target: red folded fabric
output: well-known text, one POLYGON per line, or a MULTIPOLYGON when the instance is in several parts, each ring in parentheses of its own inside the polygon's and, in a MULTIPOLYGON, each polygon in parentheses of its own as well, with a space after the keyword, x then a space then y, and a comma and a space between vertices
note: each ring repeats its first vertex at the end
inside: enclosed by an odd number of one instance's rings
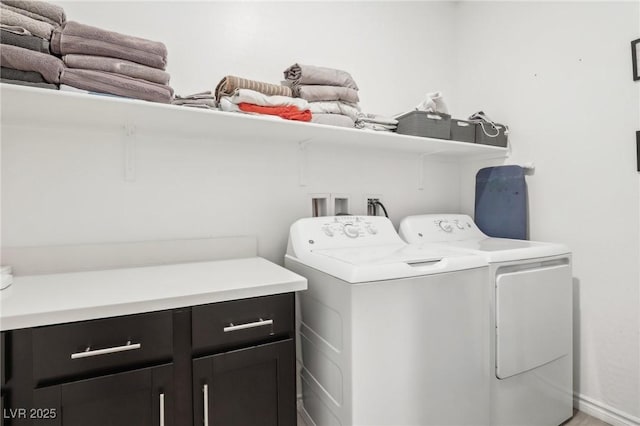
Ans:
POLYGON ((275 115, 290 120, 307 121, 311 121, 312 117, 312 114, 310 110, 301 110, 294 106, 262 106, 249 103, 239 103, 238 106, 242 111, 271 115, 275 115))

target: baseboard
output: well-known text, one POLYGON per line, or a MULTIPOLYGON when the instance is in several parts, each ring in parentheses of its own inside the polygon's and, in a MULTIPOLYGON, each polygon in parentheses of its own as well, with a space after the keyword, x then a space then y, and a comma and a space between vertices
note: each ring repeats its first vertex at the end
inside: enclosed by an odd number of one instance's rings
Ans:
POLYGON ((637 417, 614 408, 593 399, 577 393, 574 393, 574 407, 580 411, 599 419, 614 426, 640 426, 640 418, 637 417))

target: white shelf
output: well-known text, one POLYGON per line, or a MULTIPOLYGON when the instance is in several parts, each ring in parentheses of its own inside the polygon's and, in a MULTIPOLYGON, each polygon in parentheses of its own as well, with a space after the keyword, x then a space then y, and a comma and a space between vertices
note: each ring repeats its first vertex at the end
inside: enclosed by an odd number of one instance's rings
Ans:
POLYGON ((3 125, 24 125, 71 126, 75 128, 119 129, 140 134, 173 134, 183 138, 207 138, 227 140, 251 140, 258 138, 283 142, 346 145, 353 145, 373 149, 411 152, 421 155, 436 155, 440 157, 459 159, 478 159, 505 158, 508 153, 507 148, 468 143, 379 132, 284 120, 278 118, 199 109, 120 98, 27 87, 0 83, 1 119, 3 125))

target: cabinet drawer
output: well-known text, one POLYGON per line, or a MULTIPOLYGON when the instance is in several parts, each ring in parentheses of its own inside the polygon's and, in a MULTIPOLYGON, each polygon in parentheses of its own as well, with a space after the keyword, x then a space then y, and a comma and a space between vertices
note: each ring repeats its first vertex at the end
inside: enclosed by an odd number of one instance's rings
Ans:
POLYGON ((33 329, 34 380, 39 383, 58 380, 63 378, 96 375, 156 362, 167 361, 172 358, 172 311, 164 311, 151 313, 111 318, 37 328, 33 329))
POLYGON ((268 341, 280 337, 292 337, 294 332, 294 293, 285 294, 211 304, 193 307, 192 312, 192 345, 194 353, 210 352, 268 341))

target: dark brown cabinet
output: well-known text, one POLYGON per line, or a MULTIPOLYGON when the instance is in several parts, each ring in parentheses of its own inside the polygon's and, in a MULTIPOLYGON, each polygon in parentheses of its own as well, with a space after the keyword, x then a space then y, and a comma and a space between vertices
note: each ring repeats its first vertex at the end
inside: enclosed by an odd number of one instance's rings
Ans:
POLYGON ((173 377, 172 364, 137 370, 36 389, 34 393, 34 407, 38 407, 29 414, 36 424, 75 426, 104 426, 125 425, 148 426, 156 425, 173 426, 173 377))
POLYGON ((294 353, 294 343, 292 338, 282 341, 195 359, 193 363, 194 403, 194 417, 196 425, 211 426, 246 425, 277 426, 296 426, 296 414, 295 399, 290 396, 295 394, 294 353))
POLYGON ((294 294, 281 294, 170 310, 2 332, 2 425, 109 426, 129 425, 142 426, 217 426, 251 425, 296 426, 294 315, 294 294))

